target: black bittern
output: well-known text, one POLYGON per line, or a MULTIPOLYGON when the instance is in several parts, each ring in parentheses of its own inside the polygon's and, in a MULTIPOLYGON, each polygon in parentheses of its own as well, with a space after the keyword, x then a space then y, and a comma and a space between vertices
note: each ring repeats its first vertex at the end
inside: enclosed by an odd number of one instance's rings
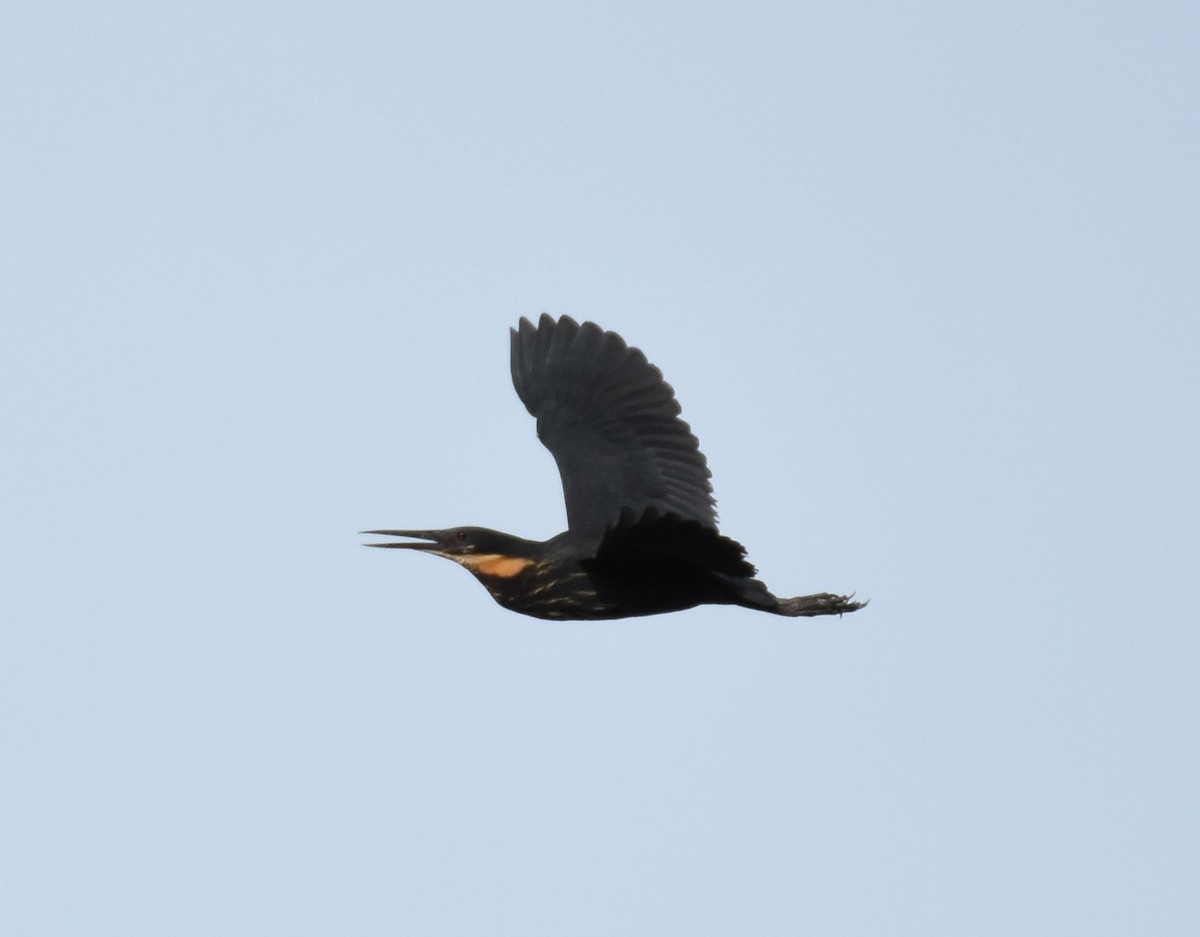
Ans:
POLYGON ((568 529, 544 542, 531 541, 486 528, 460 527, 438 530, 370 530, 363 533, 409 538, 409 542, 372 543, 368 546, 417 550, 453 560, 468 569, 503 607, 534 617, 559 620, 612 619, 684 610, 702 604, 730 604, 786 616, 823 616, 855 611, 866 605, 848 596, 825 593, 778 599, 759 581, 742 545, 718 532, 709 469, 671 388, 642 353, 590 321, 582 325, 565 316, 557 320, 544 313, 536 327, 524 317, 511 334, 511 373, 516 392, 537 423, 537 435, 557 462, 565 498, 568 529))

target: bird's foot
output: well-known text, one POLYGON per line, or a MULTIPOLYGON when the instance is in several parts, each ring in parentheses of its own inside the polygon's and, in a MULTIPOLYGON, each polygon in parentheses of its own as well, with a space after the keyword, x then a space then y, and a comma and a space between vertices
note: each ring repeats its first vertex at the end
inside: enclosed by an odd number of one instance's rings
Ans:
POLYGON ((858 610, 866 606, 868 601, 855 601, 853 595, 840 595, 829 593, 821 593, 784 599, 779 599, 776 607, 771 610, 777 614, 793 617, 812 617, 832 615, 840 615, 858 610))

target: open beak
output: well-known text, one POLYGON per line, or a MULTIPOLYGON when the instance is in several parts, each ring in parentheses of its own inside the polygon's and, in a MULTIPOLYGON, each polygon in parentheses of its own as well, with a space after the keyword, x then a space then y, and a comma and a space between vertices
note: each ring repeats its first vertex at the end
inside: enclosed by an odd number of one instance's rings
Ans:
POLYGON ((383 548, 411 549, 432 552, 441 552, 445 549, 441 541, 440 531, 424 530, 369 530, 359 532, 365 535, 379 535, 401 537, 430 542, 376 542, 364 544, 365 546, 383 548))

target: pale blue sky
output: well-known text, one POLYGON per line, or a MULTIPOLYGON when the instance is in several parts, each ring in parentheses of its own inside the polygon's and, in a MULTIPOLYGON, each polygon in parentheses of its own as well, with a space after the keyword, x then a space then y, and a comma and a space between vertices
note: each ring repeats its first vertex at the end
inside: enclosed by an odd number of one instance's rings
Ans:
POLYGON ((1200 16, 1194 3, 339 4, 9 4, 0 15, 0 308, 3 590, 0 594, 0 932, 16 935, 686 935, 1186 934, 1200 915, 1200 632, 1195 611, 1200 335, 1200 16), (551 624, 507 613, 452 563, 360 548, 362 527, 481 524, 540 539, 564 524, 557 476, 508 380, 508 327, 543 311, 597 321, 644 350, 674 386, 712 466, 724 531, 746 543, 765 580, 780 594, 856 589, 872 606, 842 621, 792 621, 724 607, 614 623, 551 624))

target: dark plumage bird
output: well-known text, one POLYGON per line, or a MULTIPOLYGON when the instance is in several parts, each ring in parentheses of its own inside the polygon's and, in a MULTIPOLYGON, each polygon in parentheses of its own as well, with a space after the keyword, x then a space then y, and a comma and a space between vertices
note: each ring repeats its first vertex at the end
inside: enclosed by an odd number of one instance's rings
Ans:
POLYGON ((566 504, 568 530, 540 543, 486 528, 460 527, 441 530, 377 530, 364 533, 410 538, 408 542, 373 543, 368 546, 424 551, 452 560, 469 569, 502 607, 544 619, 613 619, 682 610, 702 604, 730 604, 786 616, 822 616, 854 611, 866 605, 847 596, 826 593, 779 599, 758 579, 742 545, 718 532, 709 470, 671 388, 640 351, 593 323, 542 315, 536 327, 525 318, 511 333, 511 371, 516 392, 537 423, 537 435, 558 462, 566 504))

